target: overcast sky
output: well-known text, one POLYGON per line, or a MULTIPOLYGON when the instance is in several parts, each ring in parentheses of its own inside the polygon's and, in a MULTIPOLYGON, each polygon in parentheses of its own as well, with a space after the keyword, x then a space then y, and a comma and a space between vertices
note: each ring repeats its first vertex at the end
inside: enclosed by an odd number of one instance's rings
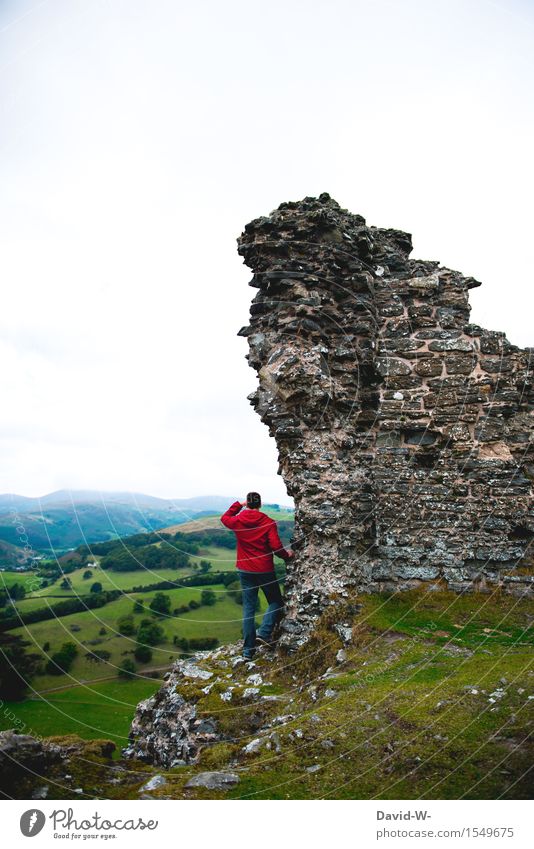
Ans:
POLYGON ((125 489, 169 497, 261 491, 265 499, 290 503, 277 470, 276 446, 245 397, 256 387, 255 373, 244 360, 248 343, 235 335, 248 320, 250 274, 237 254, 235 240, 249 219, 268 213, 283 201, 326 192, 370 224, 413 232, 414 257, 433 259, 484 281, 471 295, 472 321, 506 333, 514 344, 534 346, 532 303, 534 5, 528 0, 229 0, 43 0, 3 0, 0 4, 1 130, 0 263, 2 294, 0 317, 0 491, 36 496, 58 488, 125 489))

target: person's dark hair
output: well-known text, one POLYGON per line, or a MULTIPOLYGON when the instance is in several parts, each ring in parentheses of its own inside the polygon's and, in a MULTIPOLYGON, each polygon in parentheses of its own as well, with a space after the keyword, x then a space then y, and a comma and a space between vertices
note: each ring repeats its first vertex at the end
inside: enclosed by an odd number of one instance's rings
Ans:
POLYGON ((261 505, 261 497, 259 493, 255 492, 249 492, 246 499, 247 501, 247 507, 253 509, 258 509, 261 505))

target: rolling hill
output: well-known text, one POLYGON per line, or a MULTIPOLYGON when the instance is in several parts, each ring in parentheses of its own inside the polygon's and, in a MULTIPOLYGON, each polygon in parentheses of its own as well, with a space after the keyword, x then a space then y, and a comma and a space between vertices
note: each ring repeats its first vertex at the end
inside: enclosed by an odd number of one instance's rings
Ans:
POLYGON ((60 554, 83 543, 103 541, 164 528, 170 526, 177 527, 206 513, 221 512, 235 499, 231 496, 209 495, 178 499, 165 499, 140 493, 126 492, 105 492, 85 490, 61 490, 39 497, 29 497, 12 494, 0 494, 0 542, 5 543, 0 550, 0 566, 12 568, 28 560, 28 554, 60 554), (22 551, 26 543, 33 551, 22 551))

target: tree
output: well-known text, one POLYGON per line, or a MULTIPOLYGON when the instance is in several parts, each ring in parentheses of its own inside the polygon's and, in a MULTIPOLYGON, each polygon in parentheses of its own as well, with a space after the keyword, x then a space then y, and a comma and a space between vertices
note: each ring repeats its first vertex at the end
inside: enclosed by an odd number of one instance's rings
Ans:
POLYGON ((60 650, 52 655, 46 666, 47 674, 58 675, 64 674, 69 671, 78 652, 76 645, 72 642, 68 642, 63 644, 60 650))
POLYGON ((143 600, 141 599, 137 599, 139 600, 136 600, 133 608, 133 612, 134 614, 138 613, 142 613, 144 609, 143 600))
POLYGON ((217 598, 214 590, 206 589, 201 591, 201 605, 213 606, 216 602, 217 598))
POLYGON ((71 579, 67 577, 65 577, 59 586, 63 589, 67 590, 72 588, 71 579))
POLYGON ((82 576, 84 580, 90 579, 93 575, 93 572, 90 570, 88 569, 84 571, 83 576, 82 576))
POLYGON ((200 606, 200 602, 194 599, 192 599, 189 603, 189 609, 192 610, 198 609, 200 606))
POLYGON ((157 592, 155 596, 150 605, 150 609, 154 611, 156 614, 163 615, 169 615, 171 608, 171 601, 168 595, 161 592, 157 592))
POLYGON ((129 679, 133 678, 136 668, 134 663, 130 658, 126 658, 118 668, 118 676, 122 678, 129 679))
POLYGON ((143 619, 140 624, 137 635, 137 639, 140 644, 156 645, 158 643, 163 641, 164 637, 164 632, 162 627, 158 624, 149 619, 143 619))
POLYGON ((108 661, 111 657, 111 653, 106 650, 94 650, 86 653, 85 656, 89 662, 99 663, 104 661, 108 661))
POLYGON ((7 593, 10 599, 14 601, 23 599, 25 597, 26 591, 23 585, 18 583, 14 583, 11 587, 7 588, 7 593))
POLYGON ((117 624, 117 629, 121 635, 126 636, 132 636, 136 631, 136 626, 133 619, 133 615, 128 615, 118 619, 117 624))
POLYGON ((138 644, 135 649, 134 654, 137 661, 141 663, 147 663, 151 661, 153 654, 151 649, 149 646, 143 645, 138 644))
POLYGON ((101 582, 97 582, 93 583, 90 589, 91 594, 92 593, 98 593, 102 592, 102 586, 101 582))
POLYGON ((25 649, 30 644, 20 637, 5 633, 0 633, 0 698, 7 700, 19 700, 23 698, 34 675, 42 671, 42 659, 40 655, 35 653, 28 654, 25 649))
POLYGON ((200 562, 200 569, 201 573, 207 573, 212 567, 212 565, 210 561, 202 560, 200 562))

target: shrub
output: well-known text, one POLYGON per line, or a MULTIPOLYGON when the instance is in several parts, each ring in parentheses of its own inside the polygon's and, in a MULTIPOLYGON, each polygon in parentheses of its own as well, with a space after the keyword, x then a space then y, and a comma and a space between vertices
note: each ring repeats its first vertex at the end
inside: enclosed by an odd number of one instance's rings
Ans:
POLYGON ((117 629, 121 635, 126 636, 132 636, 136 631, 136 626, 133 619, 133 615, 129 615, 119 618, 117 624, 117 629))
POLYGON ((135 649, 134 654, 137 661, 141 663, 147 663, 151 661, 153 654, 151 649, 149 646, 143 645, 138 644, 135 649))
POLYGON ((27 654, 25 648, 31 644, 18 636, 7 634, 0 634, 0 698, 8 700, 18 700, 23 698, 33 676, 42 672, 42 657, 35 653, 27 654))
POLYGON ((206 650, 216 648, 219 644, 219 640, 215 637, 187 638, 175 636, 173 639, 174 644, 178 646, 183 652, 206 650))
POLYGON ((166 595, 162 592, 158 592, 150 604, 150 609, 154 611, 157 615, 169 615, 171 608, 171 601, 168 595, 166 595))
POLYGON ((58 675, 64 674, 69 671, 78 652, 76 645, 72 642, 68 642, 63 644, 60 650, 52 655, 46 666, 47 674, 58 675))
POLYGON ((164 640, 164 632, 162 627, 149 619, 145 619, 141 621, 137 634, 138 643, 142 644, 155 645, 164 640))
POLYGON ((129 679, 133 677, 136 670, 136 666, 132 660, 127 657, 122 663, 118 669, 118 676, 122 678, 129 679))
POLYGON ((212 590, 206 589, 201 591, 201 605, 212 606, 216 603, 217 598, 215 592, 212 590))
POLYGON ((91 662, 98 663, 105 661, 108 661, 111 657, 111 653, 106 650, 96 650, 94 651, 90 651, 85 654, 86 659, 91 662))

